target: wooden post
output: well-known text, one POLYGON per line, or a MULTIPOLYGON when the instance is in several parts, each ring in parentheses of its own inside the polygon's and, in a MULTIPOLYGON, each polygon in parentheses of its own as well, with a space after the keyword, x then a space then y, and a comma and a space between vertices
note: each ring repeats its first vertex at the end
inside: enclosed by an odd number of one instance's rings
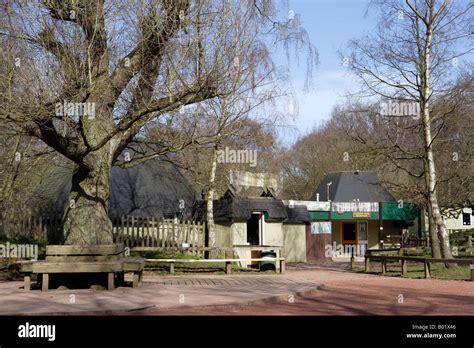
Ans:
POLYGON ((174 274, 174 261, 170 262, 170 268, 169 266, 170 270, 170 274, 174 274))
POLYGON ((231 274, 232 270, 232 263, 230 261, 226 261, 226 274, 229 275, 231 274))
POLYGON ((280 273, 283 273, 281 274, 285 273, 286 269, 284 268, 286 267, 285 264, 285 260, 280 260, 280 273))
POLYGON ((113 272, 109 272, 108 275, 108 290, 110 291, 114 289, 114 274, 113 272))
POLYGON ((134 288, 138 287, 139 282, 140 278, 139 271, 134 271, 133 280, 133 282, 132 287, 134 288))
POLYGON ((365 272, 370 272, 370 259, 369 255, 366 255, 365 262, 365 272))
POLYGON ((382 258, 382 265, 381 263, 382 269, 382 275, 385 275, 386 274, 386 270, 387 266, 386 267, 386 262, 385 258, 382 258))
POLYGON ((49 275, 48 273, 44 273, 42 276, 42 291, 48 291, 49 287, 49 275))
POLYGON ((401 260, 402 276, 406 276, 407 274, 407 261, 404 259, 401 260))
POLYGON ((31 276, 28 272, 28 274, 25 274, 24 279, 24 290, 28 291, 30 290, 31 280, 31 276))
POLYGON ((350 261, 351 265, 351 270, 354 270, 355 268, 355 263, 354 252, 354 248, 351 248, 351 257, 350 261))
POLYGON ((424 264, 424 266, 425 278, 428 279, 431 277, 430 272, 430 265, 429 260, 425 259, 424 264))

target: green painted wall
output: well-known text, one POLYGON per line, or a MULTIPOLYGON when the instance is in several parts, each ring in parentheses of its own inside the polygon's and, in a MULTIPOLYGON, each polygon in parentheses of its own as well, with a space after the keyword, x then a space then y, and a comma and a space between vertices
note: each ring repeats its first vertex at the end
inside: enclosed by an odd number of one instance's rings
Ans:
POLYGON ((352 212, 342 212, 344 213, 331 212, 331 219, 334 220, 355 220, 359 221, 374 220, 378 220, 379 218, 379 213, 377 212, 371 212, 370 214, 370 218, 365 217, 359 218, 354 218, 352 212))
POLYGON ((329 220, 329 216, 330 216, 329 212, 317 211, 309 211, 309 215, 311 220, 329 220))

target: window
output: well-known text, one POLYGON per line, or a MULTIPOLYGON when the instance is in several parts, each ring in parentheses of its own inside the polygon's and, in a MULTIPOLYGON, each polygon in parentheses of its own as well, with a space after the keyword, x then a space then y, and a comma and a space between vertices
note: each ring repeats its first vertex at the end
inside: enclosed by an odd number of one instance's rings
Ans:
POLYGON ((330 234, 332 230, 331 222, 329 221, 325 222, 311 222, 311 234, 330 234))
POLYGON ((368 237, 367 231, 368 227, 368 222, 359 222, 359 241, 367 241, 368 237))
POLYGON ((470 226, 471 224, 471 214, 467 213, 463 213, 462 216, 463 225, 467 225, 470 226))

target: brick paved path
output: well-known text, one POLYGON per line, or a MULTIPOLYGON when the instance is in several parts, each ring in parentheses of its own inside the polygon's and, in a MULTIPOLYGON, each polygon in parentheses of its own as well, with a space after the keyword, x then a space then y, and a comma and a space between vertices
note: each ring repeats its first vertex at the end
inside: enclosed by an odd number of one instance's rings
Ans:
POLYGON ((102 311, 132 311, 147 308, 167 308, 204 305, 216 305, 234 303, 246 303, 276 297, 293 296, 297 294, 317 289, 319 284, 315 282, 278 275, 255 276, 251 275, 240 275, 231 276, 217 275, 201 276, 185 276, 145 277, 143 284, 137 289, 122 287, 118 288, 111 292, 99 290, 84 289, 76 290, 51 290, 46 293, 36 290, 27 292, 22 289, 22 283, 17 281, 0 283, 0 315, 21 314, 46 314, 73 313, 102 311))
POLYGON ((324 267, 306 266, 290 267, 285 275, 241 275, 145 276, 144 284, 137 289, 122 287, 111 292, 95 290, 55 290, 44 293, 37 291, 23 291, 21 282, 0 282, 0 314, 98 314, 102 313, 124 315, 207 315, 350 315, 474 315, 474 283, 467 281, 450 281, 431 279, 410 279, 391 277, 385 277, 349 272, 342 267, 329 269, 324 267), (403 295, 403 303, 399 302, 399 295, 403 295), (71 294, 76 302, 71 304, 71 294))

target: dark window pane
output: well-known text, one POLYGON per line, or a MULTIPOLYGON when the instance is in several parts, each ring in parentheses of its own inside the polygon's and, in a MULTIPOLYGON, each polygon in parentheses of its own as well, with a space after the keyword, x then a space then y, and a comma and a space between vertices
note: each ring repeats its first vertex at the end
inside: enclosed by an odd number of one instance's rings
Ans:
POLYGON ((463 221, 463 225, 471 225, 471 215, 468 213, 463 213, 462 216, 463 221))

